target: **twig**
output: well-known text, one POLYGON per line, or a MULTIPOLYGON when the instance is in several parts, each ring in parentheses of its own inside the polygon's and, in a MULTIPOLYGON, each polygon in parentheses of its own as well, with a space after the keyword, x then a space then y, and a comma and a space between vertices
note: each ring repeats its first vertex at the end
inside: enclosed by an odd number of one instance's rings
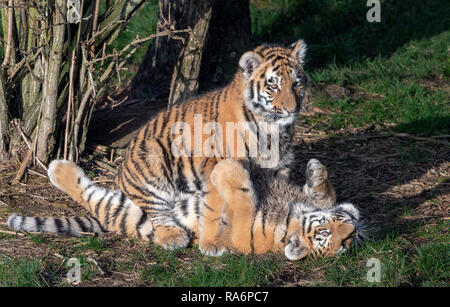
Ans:
MULTIPOLYGON (((28 139, 24 133, 18 122, 17 121, 16 125, 21 135, 21 136, 28 147, 32 152, 33 154, 34 152, 34 148, 37 138, 34 140, 32 145, 30 144, 28 139)), ((35 157, 35 158, 39 165, 47 171, 48 170, 46 166, 41 162, 39 158, 35 157)))
POLYGON ((110 54, 100 58, 97 58, 89 62, 88 61, 88 65, 113 57, 119 57, 123 54, 130 48, 135 45, 137 45, 147 41, 155 38, 164 36, 168 36, 179 39, 180 37, 173 36, 174 34, 185 33, 190 33, 192 29, 188 28, 190 29, 178 30, 170 31, 168 30, 153 34, 144 38, 140 38, 138 37, 119 51, 118 53, 110 54))
POLYGON ((101 161, 95 161, 95 165, 96 164, 100 167, 105 169, 113 173, 117 172, 116 171, 116 169, 108 164, 108 163, 101 161))
POLYGON ((422 137, 411 135, 407 133, 398 133, 391 131, 389 131, 389 134, 396 137, 407 138, 414 140, 420 141, 424 141, 431 142, 443 145, 448 146, 450 147, 450 142, 443 141, 430 137, 422 137))
POLYGON ((437 135, 435 136, 430 136, 433 138, 450 138, 450 135, 437 135))
POLYGON ((297 133, 303 135, 314 136, 318 136, 326 138, 327 137, 331 139, 339 139, 345 141, 361 140, 365 140, 373 138, 378 138, 395 137, 413 139, 411 140, 419 141, 432 142, 438 144, 444 145, 450 147, 450 143, 448 142, 439 140, 432 136, 430 137, 422 137, 411 135, 407 133, 398 133, 391 131, 386 132, 388 133, 384 133, 365 135, 350 136, 340 135, 330 135, 330 136, 318 134, 308 133, 297 133))
POLYGON ((105 274, 103 270, 101 269, 96 260, 90 257, 89 258, 88 256, 87 261, 93 263, 96 267, 102 276, 103 275, 105 274))
POLYGON ((33 169, 29 169, 27 170, 31 173, 47 179, 49 177, 38 172, 31 170, 33 169))
MULTIPOLYGON (((13 79, 15 75, 19 72, 21 68, 25 65, 32 75, 32 77, 39 81, 39 82, 43 83, 43 80, 34 74, 35 73, 31 70, 30 63, 31 62, 35 61, 36 59, 40 54, 42 50, 42 46, 36 48, 35 53, 34 53, 32 58, 28 60, 28 58, 32 52, 25 53, 23 59, 13 67, 14 68, 9 69, 8 75, 9 79, 13 79)), ((21 51, 20 48, 19 51, 21 51)))
POLYGON ((25 236, 25 234, 18 232, 8 231, 4 230, 0 230, 0 233, 8 234, 12 235, 25 236))
POLYGON ((73 107, 74 91, 73 84, 74 70, 75 62, 76 48, 74 48, 72 53, 71 64, 69 72, 69 86, 68 103, 66 117, 65 135, 64 140, 64 146, 63 155, 64 159, 67 159, 68 150, 69 132, 69 125, 71 121, 71 114, 73 107))
POLYGON ((33 151, 31 150, 33 149, 29 149, 27 152, 26 156, 20 165, 19 169, 15 177, 11 182, 12 185, 14 185, 20 182, 20 181, 23 177, 25 173, 25 171, 31 159, 33 151))
POLYGON ((96 236, 96 234, 92 232, 77 232, 81 235, 85 235, 96 236))
POLYGON ((103 33, 111 27, 115 26, 115 25, 127 22, 126 20, 117 20, 119 21, 115 21, 107 25, 101 30, 96 32, 91 39, 89 39, 86 43, 86 45, 92 45, 97 37, 103 33))
POLYGON ((115 181, 111 179, 100 179, 98 180, 93 180, 94 183, 110 183, 115 181))

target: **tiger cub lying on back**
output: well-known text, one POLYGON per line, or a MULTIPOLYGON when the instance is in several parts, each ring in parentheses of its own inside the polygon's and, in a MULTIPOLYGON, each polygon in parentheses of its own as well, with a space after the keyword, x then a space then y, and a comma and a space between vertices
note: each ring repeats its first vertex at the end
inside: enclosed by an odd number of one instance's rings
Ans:
MULTIPOLYGON (((352 204, 343 204, 334 206, 336 198, 334 189, 329 180, 326 169, 318 160, 313 159, 308 162, 306 173, 306 183, 302 189, 297 185, 289 183, 285 177, 274 172, 262 171, 232 159, 226 159, 216 165, 211 175, 211 180, 224 200, 221 219, 217 220, 219 230, 215 242, 220 249, 220 255, 227 250, 247 254, 251 253, 258 254, 270 252, 284 252, 287 258, 293 260, 300 259, 310 254, 317 256, 331 256, 342 252, 349 247, 358 232, 359 212, 352 204)), ((149 219, 143 220, 143 210, 118 190, 109 190, 98 187, 85 175, 81 169, 71 162, 62 160, 55 160, 49 165, 48 174, 52 183, 84 206, 94 217, 72 218, 55 218, 25 217, 14 214, 8 220, 8 225, 13 229, 35 232, 44 231, 76 236, 83 232, 103 233, 110 230, 121 235, 121 229, 126 226, 128 234, 139 228, 145 235, 140 238, 147 241, 152 238, 153 226, 149 219), (119 213, 128 215, 127 225, 122 225, 118 219, 119 213), (90 193, 94 188, 98 193, 90 193)), ((196 242, 200 234, 194 234, 192 242, 196 242)))
POLYGON ((243 253, 249 253, 262 254, 268 252, 283 252, 288 259, 293 260, 301 259, 308 255, 319 256, 332 256, 343 252, 350 247, 355 237, 359 235, 359 212, 352 204, 346 203, 335 206, 336 196, 334 189, 329 180, 326 168, 317 159, 311 159, 308 163, 306 173, 306 183, 301 190, 298 185, 290 184, 285 177, 266 170, 260 171, 251 166, 244 167, 241 163, 231 159, 227 159, 218 163, 211 174, 211 179, 219 191, 224 201, 221 222, 217 239, 218 245, 226 249, 243 253))

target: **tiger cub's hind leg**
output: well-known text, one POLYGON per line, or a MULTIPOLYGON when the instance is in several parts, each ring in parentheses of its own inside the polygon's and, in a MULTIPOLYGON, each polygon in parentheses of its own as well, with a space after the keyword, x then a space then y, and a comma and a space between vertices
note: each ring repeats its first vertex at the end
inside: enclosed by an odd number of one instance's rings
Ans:
POLYGON ((310 199, 312 204, 318 207, 323 208, 330 208, 335 204, 336 200, 336 194, 333 186, 328 178, 328 173, 326 168, 319 160, 315 159, 310 159, 307 165, 306 174, 306 183, 303 188, 303 191, 306 197, 310 199))
POLYGON ((173 179, 171 171, 172 167, 164 157, 168 155, 167 150, 163 145, 155 140, 149 139, 143 137, 137 139, 131 146, 132 150, 127 153, 122 167, 119 171, 116 177, 115 182, 119 189, 146 213, 153 226, 152 241, 166 249, 185 248, 190 242, 190 234, 178 223, 174 217, 174 195, 176 189, 172 183, 173 179))
POLYGON ((251 239, 252 228, 255 208, 254 202, 253 191, 248 171, 238 162, 232 159, 227 159, 218 163, 215 167, 211 175, 211 180, 216 187, 224 201, 224 205, 221 226, 221 230, 218 235, 218 242, 244 254, 248 254, 252 252, 251 239))

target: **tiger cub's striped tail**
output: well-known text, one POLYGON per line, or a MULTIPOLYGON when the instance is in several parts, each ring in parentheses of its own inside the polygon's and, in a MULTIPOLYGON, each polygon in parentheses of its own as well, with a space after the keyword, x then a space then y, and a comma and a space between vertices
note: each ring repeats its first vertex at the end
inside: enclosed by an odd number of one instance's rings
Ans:
POLYGON ((87 217, 83 218, 55 218, 25 217, 14 214, 8 219, 8 225, 15 230, 23 230, 31 232, 50 232, 62 234, 79 236, 81 232, 88 232, 101 233, 109 231, 128 236, 133 236, 143 240, 148 241, 153 237, 153 226, 146 213, 142 210, 129 199, 119 190, 110 190, 102 188, 93 183, 84 173, 81 169, 72 162, 65 160, 55 160, 50 163, 48 170, 48 175, 52 184, 81 204, 89 211, 94 218, 87 217))

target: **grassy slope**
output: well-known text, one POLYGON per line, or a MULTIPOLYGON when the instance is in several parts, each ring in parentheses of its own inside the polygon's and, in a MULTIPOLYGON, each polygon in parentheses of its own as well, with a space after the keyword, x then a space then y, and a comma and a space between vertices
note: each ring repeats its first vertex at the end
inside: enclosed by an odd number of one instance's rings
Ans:
POLYGON ((360 126, 371 124, 396 123, 398 131, 420 134, 448 134, 450 130, 450 89, 448 82, 450 75, 450 63, 448 47, 450 40, 450 31, 446 31, 429 38, 410 42, 395 52, 388 58, 378 57, 358 63, 343 65, 330 65, 327 69, 315 70, 312 74, 312 79, 316 82, 322 82, 328 84, 336 84, 347 87, 352 87, 369 94, 374 97, 367 99, 351 99, 347 97, 333 100, 319 99, 317 104, 336 112, 328 122, 328 128, 338 129, 345 127, 345 121, 347 125, 360 126), (433 82, 446 82, 446 88, 440 89, 431 89, 426 86, 433 82))

